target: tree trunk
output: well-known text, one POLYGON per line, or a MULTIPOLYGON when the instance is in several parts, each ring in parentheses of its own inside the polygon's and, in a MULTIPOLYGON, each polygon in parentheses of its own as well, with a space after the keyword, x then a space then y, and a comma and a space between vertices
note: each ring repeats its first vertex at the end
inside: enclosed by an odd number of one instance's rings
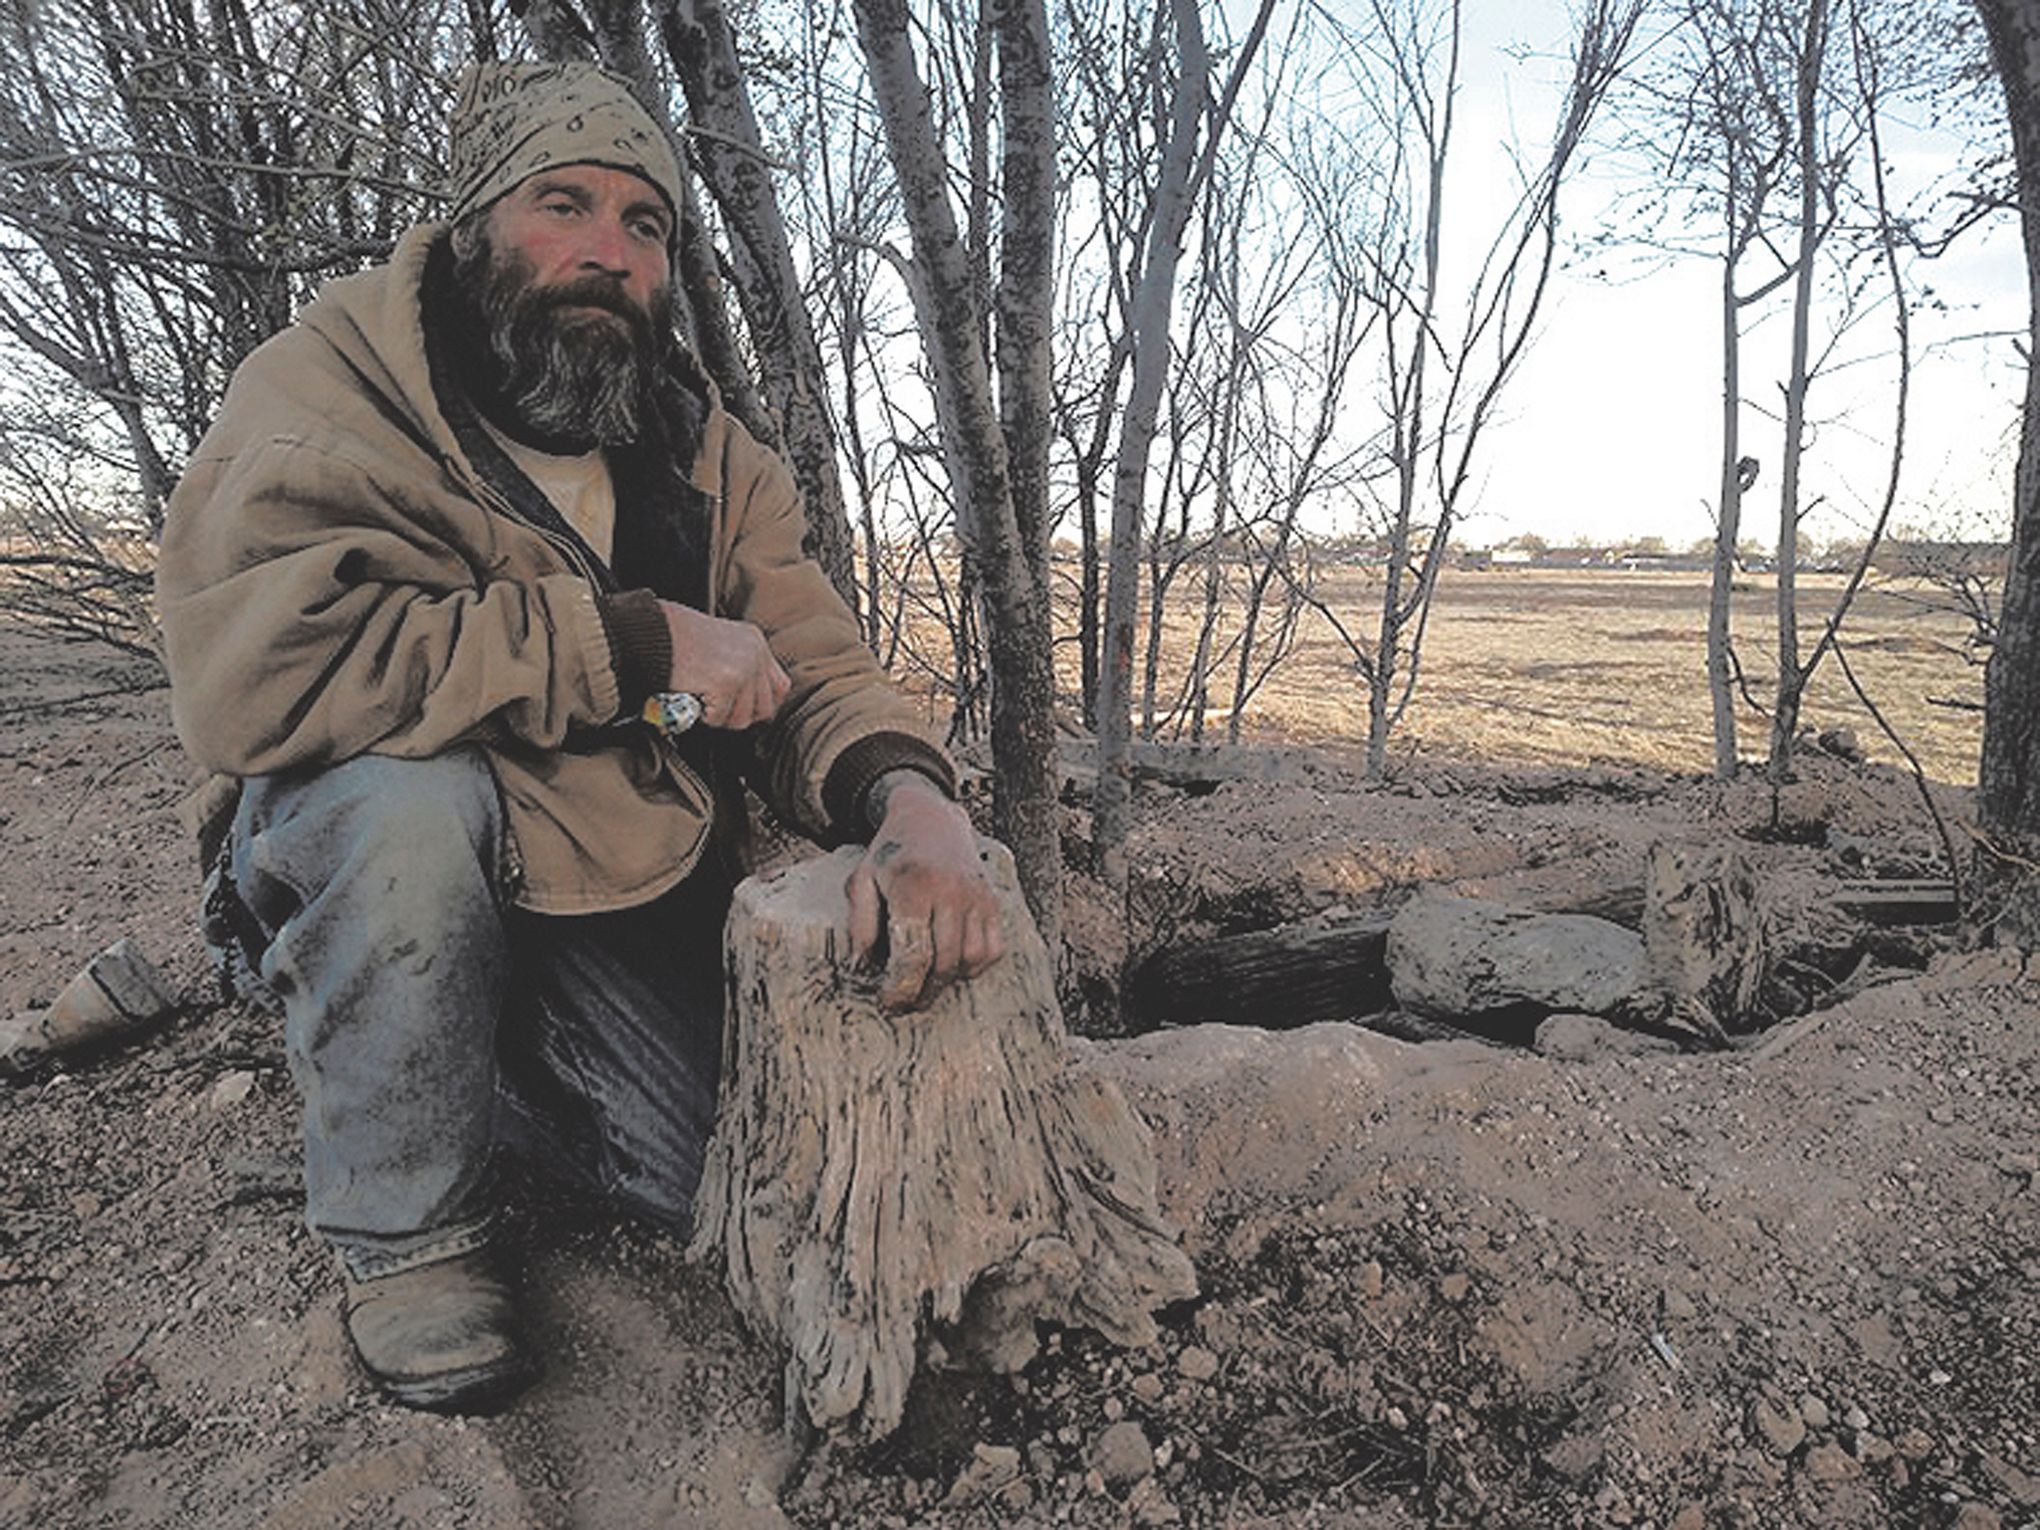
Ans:
POLYGON ((1736 292, 1735 231, 1731 222, 1729 253, 1725 255, 1721 279, 1722 409, 1721 471, 1707 633, 1707 669, 1712 710, 1716 778, 1732 780, 1739 765, 1734 687, 1731 663, 1731 620, 1742 495, 1739 424, 1740 398, 1740 307, 1736 292))
POLYGON ((1157 191, 1146 261, 1134 301, 1132 382, 1116 458, 1098 725, 1099 768, 1092 837, 1102 880, 1119 894, 1126 888, 1125 844, 1131 821, 1131 781, 1125 768, 1131 728, 1133 646, 1147 463, 1170 359, 1170 328, 1176 270, 1191 203, 1196 128, 1207 95, 1208 61, 1195 0, 1172 0, 1180 72, 1157 191))
POLYGON ((706 131, 690 139, 691 156, 721 211, 731 238, 732 264, 765 399, 779 427, 782 445, 803 497, 811 552, 854 613, 859 605, 853 538, 841 486, 835 432, 828 413, 823 361, 803 298, 789 238, 770 177, 761 135, 720 0, 663 0, 660 15, 665 44, 685 93, 691 120, 706 131))
POLYGON ((1397 503, 1381 602, 1377 644, 1368 678, 1368 734, 1365 769, 1369 780, 1380 781, 1385 775, 1388 740, 1394 723, 1393 688, 1401 658, 1404 629, 1411 613, 1403 602, 1403 582, 1410 572, 1417 475, 1422 452, 1426 404, 1426 360, 1433 343, 1442 252, 1442 215, 1460 52, 1460 11, 1456 2, 1451 9, 1451 34, 1447 68, 1436 121, 1424 115, 1425 183, 1425 222, 1421 252, 1423 275, 1421 293, 1396 293, 1386 318, 1393 345, 1394 308, 1414 308, 1407 370, 1397 376, 1392 350, 1389 363, 1394 462, 1397 472, 1397 503))
POLYGON ((1001 174, 1005 223, 996 304, 1000 421, 1006 441, 1012 499, 1023 552, 1031 566, 1046 622, 1050 574, 1050 511, 1049 468, 1053 413, 1051 376, 1054 287, 1054 240, 1056 185, 1056 133, 1048 22, 1044 0, 996 0, 992 14, 997 33, 1000 89, 1004 107, 1004 154, 1001 174))
POLYGON ((2040 0, 1977 0, 2004 90, 2011 129, 2029 284, 2028 379, 2015 484, 2011 558, 2002 599, 1997 641, 1989 663, 1979 797, 1980 843, 1974 885, 1973 918, 1994 928, 1996 939, 2028 951, 2040 946, 2040 772, 2040 364, 2040 186, 2040 0))
POLYGON ((789 1419, 870 1439, 891 1432, 928 1339, 938 1339, 948 1357, 998 1371, 1016 1371, 1036 1353, 1035 1321, 1096 1328, 1113 1342, 1139 1347, 1155 1340, 1154 1308, 1195 1295, 1195 1273, 1156 1209, 1155 1162, 1146 1128, 1112 1084, 1071 1069, 1047 953, 1021 905, 1009 856, 989 846, 990 872, 1003 897, 1008 956, 977 979, 946 991, 926 1012, 898 1017, 876 1008, 873 979, 850 962, 845 882, 862 852, 853 847, 737 889, 725 958, 732 1007, 723 1090, 698 1202, 693 1255, 720 1261, 732 1298, 749 1325, 786 1345, 789 1419))
MULTIPOLYGON (((1013 851, 1030 906, 1047 940, 1060 938, 1061 848, 1055 791, 1052 638, 1046 587, 1037 578, 1016 511, 1006 443, 992 395, 990 371, 981 340, 972 276, 949 198, 947 166, 933 124, 931 103, 912 50, 910 18, 904 0, 856 0, 856 19, 915 255, 909 281, 935 383, 938 417, 955 488, 959 531, 984 583, 988 647, 993 675, 994 814, 997 831, 1013 851)), ((1051 241, 1049 229, 1008 228, 1007 239, 1051 241)))
POLYGON ((1783 784, 1789 771, 1807 676, 1800 663, 1796 582, 1798 530, 1801 516, 1800 471, 1804 455, 1806 398, 1810 382, 1810 331, 1815 257, 1821 237, 1820 191, 1825 171, 1820 158, 1819 125, 1820 88, 1828 31, 1828 0, 1810 0, 1799 62, 1796 117, 1798 139, 1797 166, 1800 193, 1789 372, 1786 387, 1781 469, 1779 540, 1776 551, 1777 679, 1767 773, 1774 786, 1783 784))

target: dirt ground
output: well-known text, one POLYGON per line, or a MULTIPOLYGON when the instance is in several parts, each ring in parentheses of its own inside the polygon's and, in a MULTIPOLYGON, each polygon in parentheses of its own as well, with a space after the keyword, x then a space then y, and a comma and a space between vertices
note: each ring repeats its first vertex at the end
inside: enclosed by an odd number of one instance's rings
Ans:
POLYGON ((1915 941, 1909 959, 1806 977, 1818 1007, 1731 1054, 1609 1048, 1575 1061, 1471 1041, 1401 1043, 1344 1021, 1284 1030, 1193 1024, 1113 1039, 1106 966, 1161 944, 1391 901, 1428 882, 1532 902, 1637 879, 1651 840, 1734 838, 1765 866, 1816 890, 1840 877, 1933 875, 1939 842, 1907 780, 1885 767, 1815 759, 1785 805, 1790 835, 1755 839, 1771 805, 1760 788, 1630 769, 1430 763, 1369 789, 1329 758, 1295 785, 1143 794, 1130 918, 1081 884, 1072 897, 1082 1065, 1117 1080, 1153 1127, 1164 1204, 1196 1262, 1203 1296, 1166 1312, 1158 1344, 1128 1353, 1064 1332, 1017 1378, 928 1377, 893 1441, 799 1455, 781 1440, 779 1360, 741 1330, 714 1279, 668 1239, 598 1211, 522 1192, 508 1237, 547 1367, 540 1385, 498 1418, 448 1421, 383 1406, 353 1366, 337 1316, 338 1277, 299 1221, 294 1101, 273 1021, 217 1000, 193 931, 193 860, 174 817, 188 774, 148 671, 82 648, 0 631, 0 1015, 42 1006, 96 949, 132 936, 188 999, 173 1020, 141 1042, 0 1086, 0 1526, 1228 1525, 2040 1528, 2040 991, 2013 959, 1915 941))

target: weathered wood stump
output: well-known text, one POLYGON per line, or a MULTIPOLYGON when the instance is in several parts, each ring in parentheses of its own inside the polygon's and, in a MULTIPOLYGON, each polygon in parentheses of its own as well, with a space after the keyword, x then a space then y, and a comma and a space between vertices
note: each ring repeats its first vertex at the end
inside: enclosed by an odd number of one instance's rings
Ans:
POLYGON ((1655 992, 1668 1020, 1688 1026, 1718 1044, 1726 1044, 1728 1032, 1751 1029, 1759 1022, 1759 1003, 1773 959, 1773 930, 1761 884, 1746 858, 1734 847, 1718 844, 1697 847, 1660 842, 1649 849, 1643 922, 1648 987, 1655 992))
POLYGON ((844 883, 861 852, 853 847, 740 886, 724 941, 730 1004, 722 1094, 699 1197, 692 1255, 721 1262, 730 1294, 750 1326, 786 1344, 788 1422, 878 1439, 897 1425, 916 1364, 938 1345, 946 1357, 996 1370, 1016 1370, 1035 1354, 1035 1320, 1094 1328, 1116 1343, 1151 1343, 1154 1308, 1195 1295, 1194 1271, 1156 1209, 1154 1156, 1146 1128, 1112 1083, 1071 1070, 1048 955, 1021 902, 1008 853, 987 842, 988 868, 1002 897, 1008 956, 976 980, 950 988, 923 1012, 889 1015, 876 1005, 876 977, 853 968, 844 883))

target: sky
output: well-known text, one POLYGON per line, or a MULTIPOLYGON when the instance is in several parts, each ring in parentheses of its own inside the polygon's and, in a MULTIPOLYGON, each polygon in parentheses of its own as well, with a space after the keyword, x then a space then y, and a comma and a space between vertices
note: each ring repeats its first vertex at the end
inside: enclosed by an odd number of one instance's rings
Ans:
MULTIPOLYGON (((1600 543, 1654 535, 1676 548, 1712 534, 1720 444, 1719 266, 1697 258, 1656 265, 1573 254, 1547 299, 1534 348, 1510 389, 1478 475, 1478 497, 1459 537, 1466 546, 1492 545, 1519 533, 1600 543)), ((2025 274, 2016 224, 2008 216, 1935 263, 1930 279, 1948 310, 1915 314, 1910 422, 1895 525, 1983 538, 2007 530, 2023 368, 2009 333, 2025 330, 2025 274)), ((1550 0, 1508 5, 1472 0, 1460 130, 1466 151, 1446 215, 1473 242, 1483 202, 1503 198, 1512 187, 1502 146, 1514 121, 1534 144, 1550 119, 1553 96, 1537 88, 1535 63, 1517 65, 1503 50, 1517 44, 1556 53, 1566 32, 1564 10, 1550 0)), ((1866 319, 1849 343, 1860 358, 1817 387, 1806 491, 1827 498, 1806 525, 1818 541, 1846 537, 1871 520, 1889 469, 1894 367, 1890 318, 1881 312, 1866 319)), ((1745 341, 1743 448, 1761 459, 1760 477, 1744 503, 1744 533, 1768 547, 1777 539, 1781 401, 1790 330, 1780 303, 1745 341)), ((1561 208, 1574 233, 1584 233, 1611 210, 1624 182, 1605 155, 1569 187, 1561 208)), ((1898 179, 1917 186, 1953 165, 1958 145, 1927 132, 1902 132, 1888 146, 1898 179)))

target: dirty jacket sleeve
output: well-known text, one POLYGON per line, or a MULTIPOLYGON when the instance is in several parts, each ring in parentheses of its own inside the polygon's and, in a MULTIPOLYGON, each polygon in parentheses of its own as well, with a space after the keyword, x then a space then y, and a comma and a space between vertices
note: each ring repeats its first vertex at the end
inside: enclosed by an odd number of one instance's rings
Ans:
POLYGON ((760 789, 779 814, 824 841, 864 837, 869 827, 859 820, 865 791, 880 774, 901 767, 919 770, 953 794, 955 774, 946 754, 929 738, 917 708, 898 692, 863 641, 855 619, 817 564, 802 549, 805 519, 788 467, 725 415, 726 434, 709 449, 720 458, 727 558, 717 583, 722 613, 759 625, 794 685, 787 701, 755 740, 760 789))
MULTIPOLYGON (((402 470, 402 454, 382 454, 383 468, 345 438, 321 443, 275 434, 207 441, 187 472, 166 520, 159 572, 160 607, 178 730, 193 755, 207 767, 239 776, 327 764, 367 752, 422 758, 466 741, 556 747, 574 725, 609 722, 619 705, 614 665, 592 589, 578 574, 564 571, 523 578, 494 578, 472 536, 447 523, 462 511, 429 477, 402 470)), ((262 387, 260 369, 241 384, 262 387)))

